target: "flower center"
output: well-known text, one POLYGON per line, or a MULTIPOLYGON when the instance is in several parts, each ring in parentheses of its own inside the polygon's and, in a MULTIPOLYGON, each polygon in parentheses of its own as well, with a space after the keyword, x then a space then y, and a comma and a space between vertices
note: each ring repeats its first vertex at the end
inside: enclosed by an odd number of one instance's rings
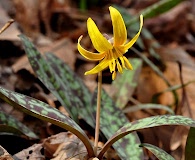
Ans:
POLYGON ((109 67, 110 71, 112 74, 112 79, 114 80, 116 77, 116 67, 117 69, 119 72, 119 73, 123 73, 123 69, 127 69, 131 70, 133 69, 132 66, 127 58, 124 56, 122 55, 124 54, 119 47, 115 47, 114 45, 113 49, 108 51, 108 57, 107 57, 109 60, 109 67))

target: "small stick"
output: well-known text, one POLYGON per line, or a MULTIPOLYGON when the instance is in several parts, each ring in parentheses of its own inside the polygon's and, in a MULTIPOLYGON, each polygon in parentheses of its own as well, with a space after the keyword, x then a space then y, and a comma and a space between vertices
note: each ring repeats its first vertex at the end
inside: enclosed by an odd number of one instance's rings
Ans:
POLYGON ((11 19, 0 29, 0 34, 4 32, 14 21, 15 20, 11 19))

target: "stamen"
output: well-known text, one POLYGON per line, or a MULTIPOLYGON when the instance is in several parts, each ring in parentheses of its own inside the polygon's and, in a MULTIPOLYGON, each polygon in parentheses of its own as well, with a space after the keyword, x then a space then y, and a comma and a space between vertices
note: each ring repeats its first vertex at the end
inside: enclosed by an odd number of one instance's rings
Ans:
POLYGON ((123 58, 127 67, 129 70, 133 70, 133 68, 128 59, 124 56, 123 57, 123 58))
POLYGON ((115 59, 112 60, 113 70, 111 71, 115 71, 116 65, 115 59))
POLYGON ((111 61, 109 61, 109 67, 111 73, 113 70, 113 66, 111 61))
POLYGON ((119 73, 123 73, 123 71, 121 65, 118 60, 117 58, 116 62, 117 60, 117 68, 119 72, 119 73))
POLYGON ((127 69, 125 65, 125 63, 123 57, 124 56, 120 57, 119 56, 120 62, 121 60, 122 66, 123 68, 127 69))
MULTIPOLYGON (((109 61, 109 68, 111 73, 113 69, 112 67, 112 63, 113 62, 109 61)), ((107 59, 111 60, 111 58, 110 51, 108 51, 107 55, 107 59)))
POLYGON ((116 72, 115 70, 112 74, 112 80, 115 80, 116 76, 116 72))

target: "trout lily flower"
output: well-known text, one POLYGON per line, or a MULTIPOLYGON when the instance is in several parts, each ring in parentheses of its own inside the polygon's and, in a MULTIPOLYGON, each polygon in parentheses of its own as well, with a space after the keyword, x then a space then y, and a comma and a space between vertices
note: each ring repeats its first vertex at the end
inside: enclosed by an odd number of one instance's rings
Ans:
POLYGON ((124 55, 128 50, 135 43, 139 36, 143 25, 143 17, 144 16, 140 15, 140 27, 138 32, 134 37, 133 39, 128 42, 127 41, 127 31, 122 17, 119 11, 116 9, 110 6, 109 8, 113 27, 113 39, 108 40, 101 34, 94 21, 90 18, 88 18, 87 23, 88 34, 89 34, 91 40, 94 47, 99 53, 95 53, 88 51, 81 46, 80 42, 82 38, 82 36, 79 37, 78 42, 78 50, 82 56, 89 60, 94 61, 100 61, 98 62, 100 63, 90 70, 86 72, 85 71, 85 75, 94 74, 100 72, 108 67, 109 67, 110 71, 112 74, 113 81, 116 77, 116 67, 119 73, 123 73, 123 68, 126 69, 132 70, 133 68, 129 61, 124 55))

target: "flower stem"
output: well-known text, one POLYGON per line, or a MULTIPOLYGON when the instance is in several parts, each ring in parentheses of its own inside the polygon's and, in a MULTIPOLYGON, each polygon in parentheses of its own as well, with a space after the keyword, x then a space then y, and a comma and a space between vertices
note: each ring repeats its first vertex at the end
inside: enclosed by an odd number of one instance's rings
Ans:
POLYGON ((97 101, 96 116, 96 123, 95 134, 95 138, 94 151, 97 156, 98 142, 99 138, 100 122, 100 116, 101 102, 101 98, 102 82, 102 72, 99 72, 98 75, 98 88, 97 97, 97 101))

